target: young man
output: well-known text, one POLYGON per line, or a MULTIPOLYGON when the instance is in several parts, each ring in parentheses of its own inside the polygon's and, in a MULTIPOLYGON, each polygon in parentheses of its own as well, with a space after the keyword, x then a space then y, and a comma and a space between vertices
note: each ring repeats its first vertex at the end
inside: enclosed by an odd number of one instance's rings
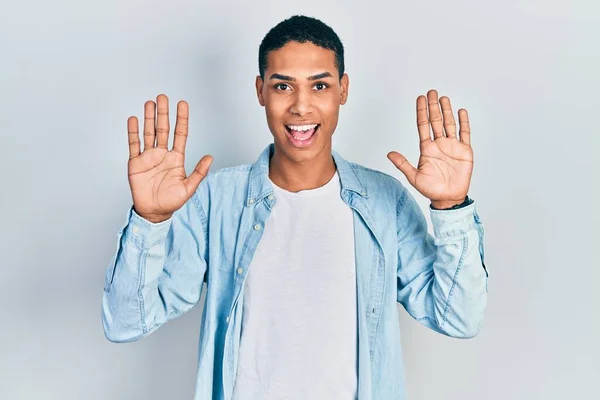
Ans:
POLYGON ((437 332, 457 338, 471 338, 479 332, 486 305, 488 276, 483 263, 483 228, 472 200, 467 197, 473 166, 467 110, 459 110, 460 131, 458 136, 448 97, 438 99, 435 90, 417 98, 417 120, 421 153, 417 170, 397 151, 387 155, 415 189, 431 200, 430 209, 435 237, 428 233, 425 217, 408 190, 396 178, 345 160, 332 149, 332 137, 338 121, 339 109, 347 100, 349 79, 344 70, 343 46, 334 31, 319 20, 297 15, 278 24, 265 37, 259 48, 259 76, 255 79, 258 102, 265 107, 268 126, 274 138, 254 163, 207 173, 213 157, 204 156, 188 178, 183 167, 188 128, 188 105, 179 101, 172 150, 167 149, 169 131, 168 100, 163 94, 145 104, 144 149, 141 153, 137 118, 128 119, 130 157, 127 169, 134 202, 118 235, 118 249, 106 275, 101 317, 106 337, 115 343, 142 339, 166 322, 190 310, 199 300, 203 283, 207 283, 199 350, 195 399, 406 399, 396 303, 401 303, 412 317, 437 332))

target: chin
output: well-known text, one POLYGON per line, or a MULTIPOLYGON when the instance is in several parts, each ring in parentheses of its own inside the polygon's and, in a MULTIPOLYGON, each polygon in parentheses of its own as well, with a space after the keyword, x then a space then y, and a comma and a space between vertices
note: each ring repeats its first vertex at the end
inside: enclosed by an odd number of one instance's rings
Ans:
POLYGON ((288 131, 283 134, 281 134, 276 137, 275 144, 276 150, 280 151, 284 154, 286 158, 298 163, 310 161, 318 157, 327 147, 323 142, 324 137, 321 137, 317 131, 315 138, 309 143, 299 146, 294 145, 293 141, 289 138, 288 131))

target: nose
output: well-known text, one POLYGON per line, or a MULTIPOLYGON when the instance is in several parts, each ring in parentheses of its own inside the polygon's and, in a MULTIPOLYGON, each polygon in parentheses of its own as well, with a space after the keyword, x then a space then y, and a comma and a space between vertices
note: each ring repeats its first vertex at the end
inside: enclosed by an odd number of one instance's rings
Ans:
POLYGON ((311 113, 311 98, 310 94, 303 90, 298 90, 290 107, 289 111, 293 114, 301 116, 311 113))

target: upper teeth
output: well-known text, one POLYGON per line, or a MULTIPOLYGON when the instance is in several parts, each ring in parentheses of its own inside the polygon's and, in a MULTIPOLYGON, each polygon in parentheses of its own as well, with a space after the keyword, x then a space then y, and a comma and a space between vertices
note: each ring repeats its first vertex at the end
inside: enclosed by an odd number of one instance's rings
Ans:
POLYGON ((288 125, 288 127, 290 130, 297 131, 305 131, 316 128, 317 124, 314 124, 310 125, 306 125, 296 126, 288 125))

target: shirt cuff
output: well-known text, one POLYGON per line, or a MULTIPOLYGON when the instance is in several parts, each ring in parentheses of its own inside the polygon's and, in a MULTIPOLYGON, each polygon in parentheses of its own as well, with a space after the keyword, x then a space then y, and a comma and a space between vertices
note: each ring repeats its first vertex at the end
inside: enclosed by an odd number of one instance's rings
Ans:
POLYGON ((131 206, 128 213, 128 222, 125 228, 125 237, 143 248, 147 248, 159 243, 165 239, 171 226, 173 216, 167 220, 158 223, 154 223, 145 219, 135 212, 134 207, 131 206))
POLYGON ((442 238, 440 237, 462 236, 472 229, 476 229, 476 224, 479 220, 475 203, 474 201, 464 207, 451 210, 439 210, 430 208, 430 213, 435 237, 442 238))

